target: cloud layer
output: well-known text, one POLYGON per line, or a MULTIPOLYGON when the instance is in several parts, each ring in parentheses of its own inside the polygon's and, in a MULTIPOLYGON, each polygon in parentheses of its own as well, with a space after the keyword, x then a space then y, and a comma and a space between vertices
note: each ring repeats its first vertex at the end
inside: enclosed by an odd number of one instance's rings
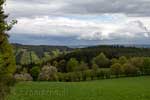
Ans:
POLYGON ((102 40, 121 39, 131 39, 149 38, 150 36, 148 30, 140 20, 135 20, 128 18, 124 18, 121 20, 117 22, 113 21, 109 22, 95 21, 90 20, 90 21, 78 19, 73 19, 62 17, 55 17, 51 18, 47 16, 43 17, 29 18, 19 18, 18 21, 19 22, 14 28, 11 32, 13 33, 22 34, 29 34, 43 36, 56 36, 71 37, 73 36, 77 38, 77 39, 94 40, 102 40))
MULTIPOLYGON (((86 43, 85 41, 98 41, 102 42, 108 41, 109 43, 114 42, 122 43, 126 41, 133 41, 138 43, 142 43, 150 40, 149 26, 150 24, 150 15, 149 11, 150 5, 150 0, 73 0, 35 0, 7 0, 5 8, 6 12, 10 14, 10 19, 14 18, 18 20, 18 24, 14 26, 13 30, 9 32, 12 36, 17 35, 23 36, 28 35, 32 37, 61 37, 69 40, 70 37, 74 43, 73 39, 77 41, 82 41, 82 43, 86 43)), ((15 42, 15 39, 10 38, 15 42)))
POLYGON ((7 6, 8 4, 7 11, 11 13, 15 16, 30 16, 49 15, 65 15, 70 14, 77 15, 84 15, 82 14, 89 15, 97 14, 112 13, 110 14, 118 13, 125 14, 131 16, 150 16, 149 10, 150 6, 150 1, 148 0, 7 0, 7 6))

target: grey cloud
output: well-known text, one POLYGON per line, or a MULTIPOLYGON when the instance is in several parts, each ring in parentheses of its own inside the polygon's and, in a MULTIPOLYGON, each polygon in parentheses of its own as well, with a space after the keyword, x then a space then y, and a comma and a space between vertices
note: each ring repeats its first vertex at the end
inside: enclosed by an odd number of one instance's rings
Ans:
POLYGON ((84 15, 82 14, 89 15, 99 14, 110 13, 112 14, 117 13, 121 13, 125 14, 129 16, 150 16, 150 10, 149 12, 150 5, 150 1, 148 0, 12 0, 8 0, 8 4, 7 11, 11 13, 13 15, 11 16, 24 17, 30 16, 49 15, 71 15, 84 15))
MULTIPOLYGON (((65 44, 70 43, 67 41, 72 41, 71 44, 78 43, 78 44, 82 43, 86 43, 90 44, 92 42, 93 44, 98 43, 128 43, 129 40, 132 43, 149 43, 150 39, 150 34, 148 28, 150 20, 150 10, 149 12, 150 4, 150 0, 7 0, 7 4, 5 7, 6 12, 10 14, 10 19, 14 18, 18 20, 18 24, 14 27, 11 33, 19 33, 16 35, 11 34, 10 40, 13 42, 25 43, 29 42, 29 40, 35 43, 40 43, 33 37, 38 36, 45 36, 49 38, 46 41, 41 38, 40 42, 44 44, 48 43, 59 44, 65 44), (97 17, 102 14, 108 14, 108 16, 112 14, 116 14, 115 18, 117 19, 109 23, 98 22, 97 18, 92 18, 96 20, 83 20, 78 16, 95 16, 97 17), (138 19, 135 21, 135 17, 140 17, 144 16, 140 19, 145 21, 142 22, 138 19), (131 15, 135 22, 134 22, 128 20, 131 15), (116 18, 118 13, 122 13, 119 15, 125 15, 116 18), (26 38, 24 40, 20 40, 21 38, 22 37, 26 38), (32 35, 29 37, 25 37, 27 35, 32 35), (148 20, 144 19, 148 16, 148 20), (19 38, 15 36, 21 35, 19 38), (67 39, 70 39, 65 42, 63 42, 67 39), (74 18, 77 16, 79 19, 74 18), (42 17, 46 15, 48 17, 42 17), (126 25, 127 22, 129 23, 126 25), (146 23, 146 28, 145 26, 146 23)), ((100 18, 103 20, 103 17, 100 18)))
POLYGON ((95 14, 112 13, 123 13, 129 15, 137 15, 142 16, 147 15, 145 16, 149 15, 150 1, 146 0, 82 0, 85 2, 80 3, 80 1, 73 2, 71 3, 70 1, 70 5, 66 7, 64 11, 67 13, 82 13, 80 14, 84 13, 95 14), (87 1, 89 2, 86 2, 87 1))

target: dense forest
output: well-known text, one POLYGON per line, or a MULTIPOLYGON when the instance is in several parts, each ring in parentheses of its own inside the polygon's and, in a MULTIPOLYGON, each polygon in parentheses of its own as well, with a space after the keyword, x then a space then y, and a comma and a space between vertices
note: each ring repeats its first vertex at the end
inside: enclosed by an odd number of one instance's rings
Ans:
POLYGON ((107 45, 102 45, 100 46, 93 46, 84 48, 76 49, 73 51, 64 55, 60 55, 60 56, 54 59, 55 60, 59 61, 65 59, 65 60, 69 60, 71 58, 75 58, 79 61, 83 61, 88 63, 89 64, 91 63, 91 59, 96 56, 100 53, 102 52, 110 59, 115 58, 119 58, 121 56, 126 56, 127 58, 132 57, 149 57, 150 55, 150 48, 141 48, 131 47, 127 47, 119 45, 105 46, 107 45))
POLYGON ((73 48, 75 49, 65 46, 54 46, 38 45, 40 46, 32 45, 27 45, 15 44, 11 44, 13 45, 16 57, 16 62, 17 64, 21 64, 21 59, 24 58, 25 60, 25 56, 29 55, 31 57, 26 57, 30 60, 32 55, 36 57, 36 59, 41 59, 45 57, 54 58, 50 60, 52 61, 55 60, 59 61, 62 60, 69 60, 71 58, 75 58, 79 61, 84 61, 90 64, 92 58, 99 54, 101 52, 102 52, 110 59, 115 58, 119 58, 120 56, 133 57, 149 57, 150 55, 150 48, 145 48, 127 47, 119 45, 105 46, 107 45, 98 46, 94 46, 82 48, 73 48))

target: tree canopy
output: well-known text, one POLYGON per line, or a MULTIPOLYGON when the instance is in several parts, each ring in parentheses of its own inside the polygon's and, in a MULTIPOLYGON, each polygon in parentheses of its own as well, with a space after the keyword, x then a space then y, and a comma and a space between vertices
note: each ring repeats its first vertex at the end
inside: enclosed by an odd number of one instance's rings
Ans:
POLYGON ((13 23, 14 25, 14 23, 13 21, 10 25, 5 21, 7 20, 5 20, 8 16, 4 14, 3 5, 5 1, 6 0, 0 0, 0 94, 1 100, 3 100, 5 96, 9 90, 10 83, 12 82, 12 76, 15 71, 15 60, 13 54, 12 46, 9 43, 8 38, 8 34, 5 32, 11 29, 13 23))

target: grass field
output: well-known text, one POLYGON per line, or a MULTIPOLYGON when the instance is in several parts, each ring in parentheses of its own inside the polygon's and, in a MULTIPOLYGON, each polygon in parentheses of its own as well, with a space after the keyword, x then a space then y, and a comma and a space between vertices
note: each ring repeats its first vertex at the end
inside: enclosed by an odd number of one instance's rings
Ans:
POLYGON ((25 82, 19 83, 13 88, 12 93, 9 97, 9 99, 7 100, 150 100, 150 77, 146 76, 148 77, 141 77, 125 78, 115 79, 105 80, 101 80, 85 82, 67 82, 69 83, 63 82, 25 82))

